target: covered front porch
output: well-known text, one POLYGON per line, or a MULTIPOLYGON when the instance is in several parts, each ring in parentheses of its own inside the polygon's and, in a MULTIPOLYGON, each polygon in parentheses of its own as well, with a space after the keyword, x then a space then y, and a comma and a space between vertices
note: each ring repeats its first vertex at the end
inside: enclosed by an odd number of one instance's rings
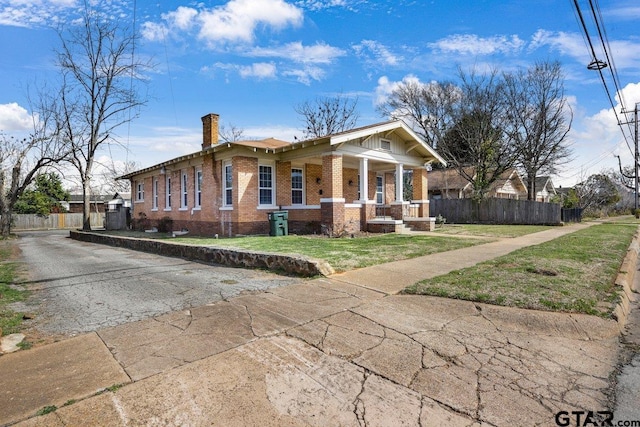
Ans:
POLYGON ((304 180, 308 185, 305 200, 320 203, 314 206, 285 206, 281 208, 290 210, 289 217, 293 221, 304 216, 309 217, 309 209, 318 209, 316 217, 324 233, 332 235, 340 235, 362 231, 375 232, 394 232, 401 233, 410 229, 424 231, 432 230, 436 221, 429 217, 428 182, 428 171, 432 162, 445 162, 442 158, 402 122, 396 121, 343 133, 307 143, 313 145, 305 146, 303 142, 281 150, 280 161, 290 165, 305 163, 307 172, 317 174, 304 180), (411 192, 405 191, 405 175, 410 175, 411 192))

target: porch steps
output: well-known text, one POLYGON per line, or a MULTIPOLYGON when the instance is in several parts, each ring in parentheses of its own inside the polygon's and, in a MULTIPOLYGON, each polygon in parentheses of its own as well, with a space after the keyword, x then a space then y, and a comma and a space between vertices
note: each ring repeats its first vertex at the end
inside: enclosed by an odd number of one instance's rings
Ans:
POLYGON ((398 229, 396 232, 398 234, 409 234, 413 232, 414 232, 413 228, 409 226, 406 224, 402 224, 400 228, 399 226, 398 229))

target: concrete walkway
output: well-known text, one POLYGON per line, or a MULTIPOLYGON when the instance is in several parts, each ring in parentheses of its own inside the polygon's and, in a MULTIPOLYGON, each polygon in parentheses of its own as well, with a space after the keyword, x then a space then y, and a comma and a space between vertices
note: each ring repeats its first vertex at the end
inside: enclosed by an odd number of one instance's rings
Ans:
POLYGON ((619 331, 618 323, 591 316, 521 310, 432 297, 396 295, 406 285, 552 239, 588 226, 580 224, 439 254, 362 269, 263 292, 250 293, 208 305, 106 329, 50 345, 0 357, 0 425, 16 423, 27 426, 112 425, 242 425, 279 426, 374 425, 470 426, 555 425, 554 414, 562 410, 606 410, 609 378, 617 363, 619 331), (52 404, 59 408, 48 415, 34 417, 37 411, 52 404))

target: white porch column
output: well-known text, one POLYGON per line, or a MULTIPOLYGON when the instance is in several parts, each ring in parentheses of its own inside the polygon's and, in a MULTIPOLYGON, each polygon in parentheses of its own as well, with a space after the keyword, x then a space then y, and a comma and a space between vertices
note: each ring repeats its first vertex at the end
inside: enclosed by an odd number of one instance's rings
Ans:
POLYGON ((400 203, 403 202, 403 164, 400 163, 396 165, 396 202, 400 203))
POLYGON ((368 159, 361 157, 359 167, 360 185, 359 189, 360 193, 360 201, 365 201, 365 202, 369 199, 368 194, 368 159))

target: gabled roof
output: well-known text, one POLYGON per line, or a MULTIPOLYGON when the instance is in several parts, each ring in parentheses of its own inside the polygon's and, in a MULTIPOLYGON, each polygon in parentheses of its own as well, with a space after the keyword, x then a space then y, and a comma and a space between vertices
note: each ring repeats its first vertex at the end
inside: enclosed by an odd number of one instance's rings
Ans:
POLYGON ((347 142, 365 138, 372 135, 381 134, 388 135, 392 133, 400 134, 402 139, 406 141, 410 140, 414 142, 410 148, 424 157, 446 165, 446 161, 402 120, 393 120, 376 124, 361 127, 318 138, 310 139, 291 143, 273 138, 268 138, 261 140, 248 140, 229 142, 223 142, 194 153, 178 157, 140 170, 119 177, 116 179, 129 179, 138 175, 156 170, 187 160, 224 150, 237 146, 241 146, 263 150, 274 153, 283 152, 297 148, 304 148, 310 145, 316 145, 328 142, 332 147, 347 142))
MULTIPOLYGON (((428 177, 430 190, 465 190, 470 183, 460 172, 457 168, 448 168, 446 169, 436 169, 429 172, 428 177)), ((516 180, 525 191, 527 191, 525 183, 515 169, 509 169, 502 173, 500 177, 493 182, 491 186, 491 191, 503 186, 506 182, 516 180)), ((475 176, 474 167, 465 167, 464 170, 468 176, 475 176)))
POLYGON ((556 194, 556 191, 550 176, 541 176, 535 178, 536 191, 541 191, 546 188, 548 192, 555 194, 556 194))
MULTIPOLYGON (((450 190, 460 190, 469 185, 469 181, 463 176, 460 173, 457 168, 449 168, 445 169, 434 169, 428 173, 428 181, 429 189, 450 190)), ((473 168, 465 168, 468 174, 472 176, 473 168)))
MULTIPOLYGON (((235 141, 231 142, 231 144, 244 146, 253 148, 268 149, 275 149, 283 147, 290 146, 292 143, 274 138, 267 138, 262 140, 249 140, 235 141)), ((228 144, 224 142, 218 145, 228 144)))
MULTIPOLYGON (((430 157, 443 165, 446 165, 446 161, 402 120, 398 119, 356 128, 315 139, 317 142, 329 140, 331 146, 339 145, 347 142, 362 139, 372 135, 381 134, 399 133, 404 140, 414 140, 416 144, 414 148, 421 152, 426 157, 430 157)), ((314 140, 302 141, 299 143, 306 143, 315 141, 314 140)))

